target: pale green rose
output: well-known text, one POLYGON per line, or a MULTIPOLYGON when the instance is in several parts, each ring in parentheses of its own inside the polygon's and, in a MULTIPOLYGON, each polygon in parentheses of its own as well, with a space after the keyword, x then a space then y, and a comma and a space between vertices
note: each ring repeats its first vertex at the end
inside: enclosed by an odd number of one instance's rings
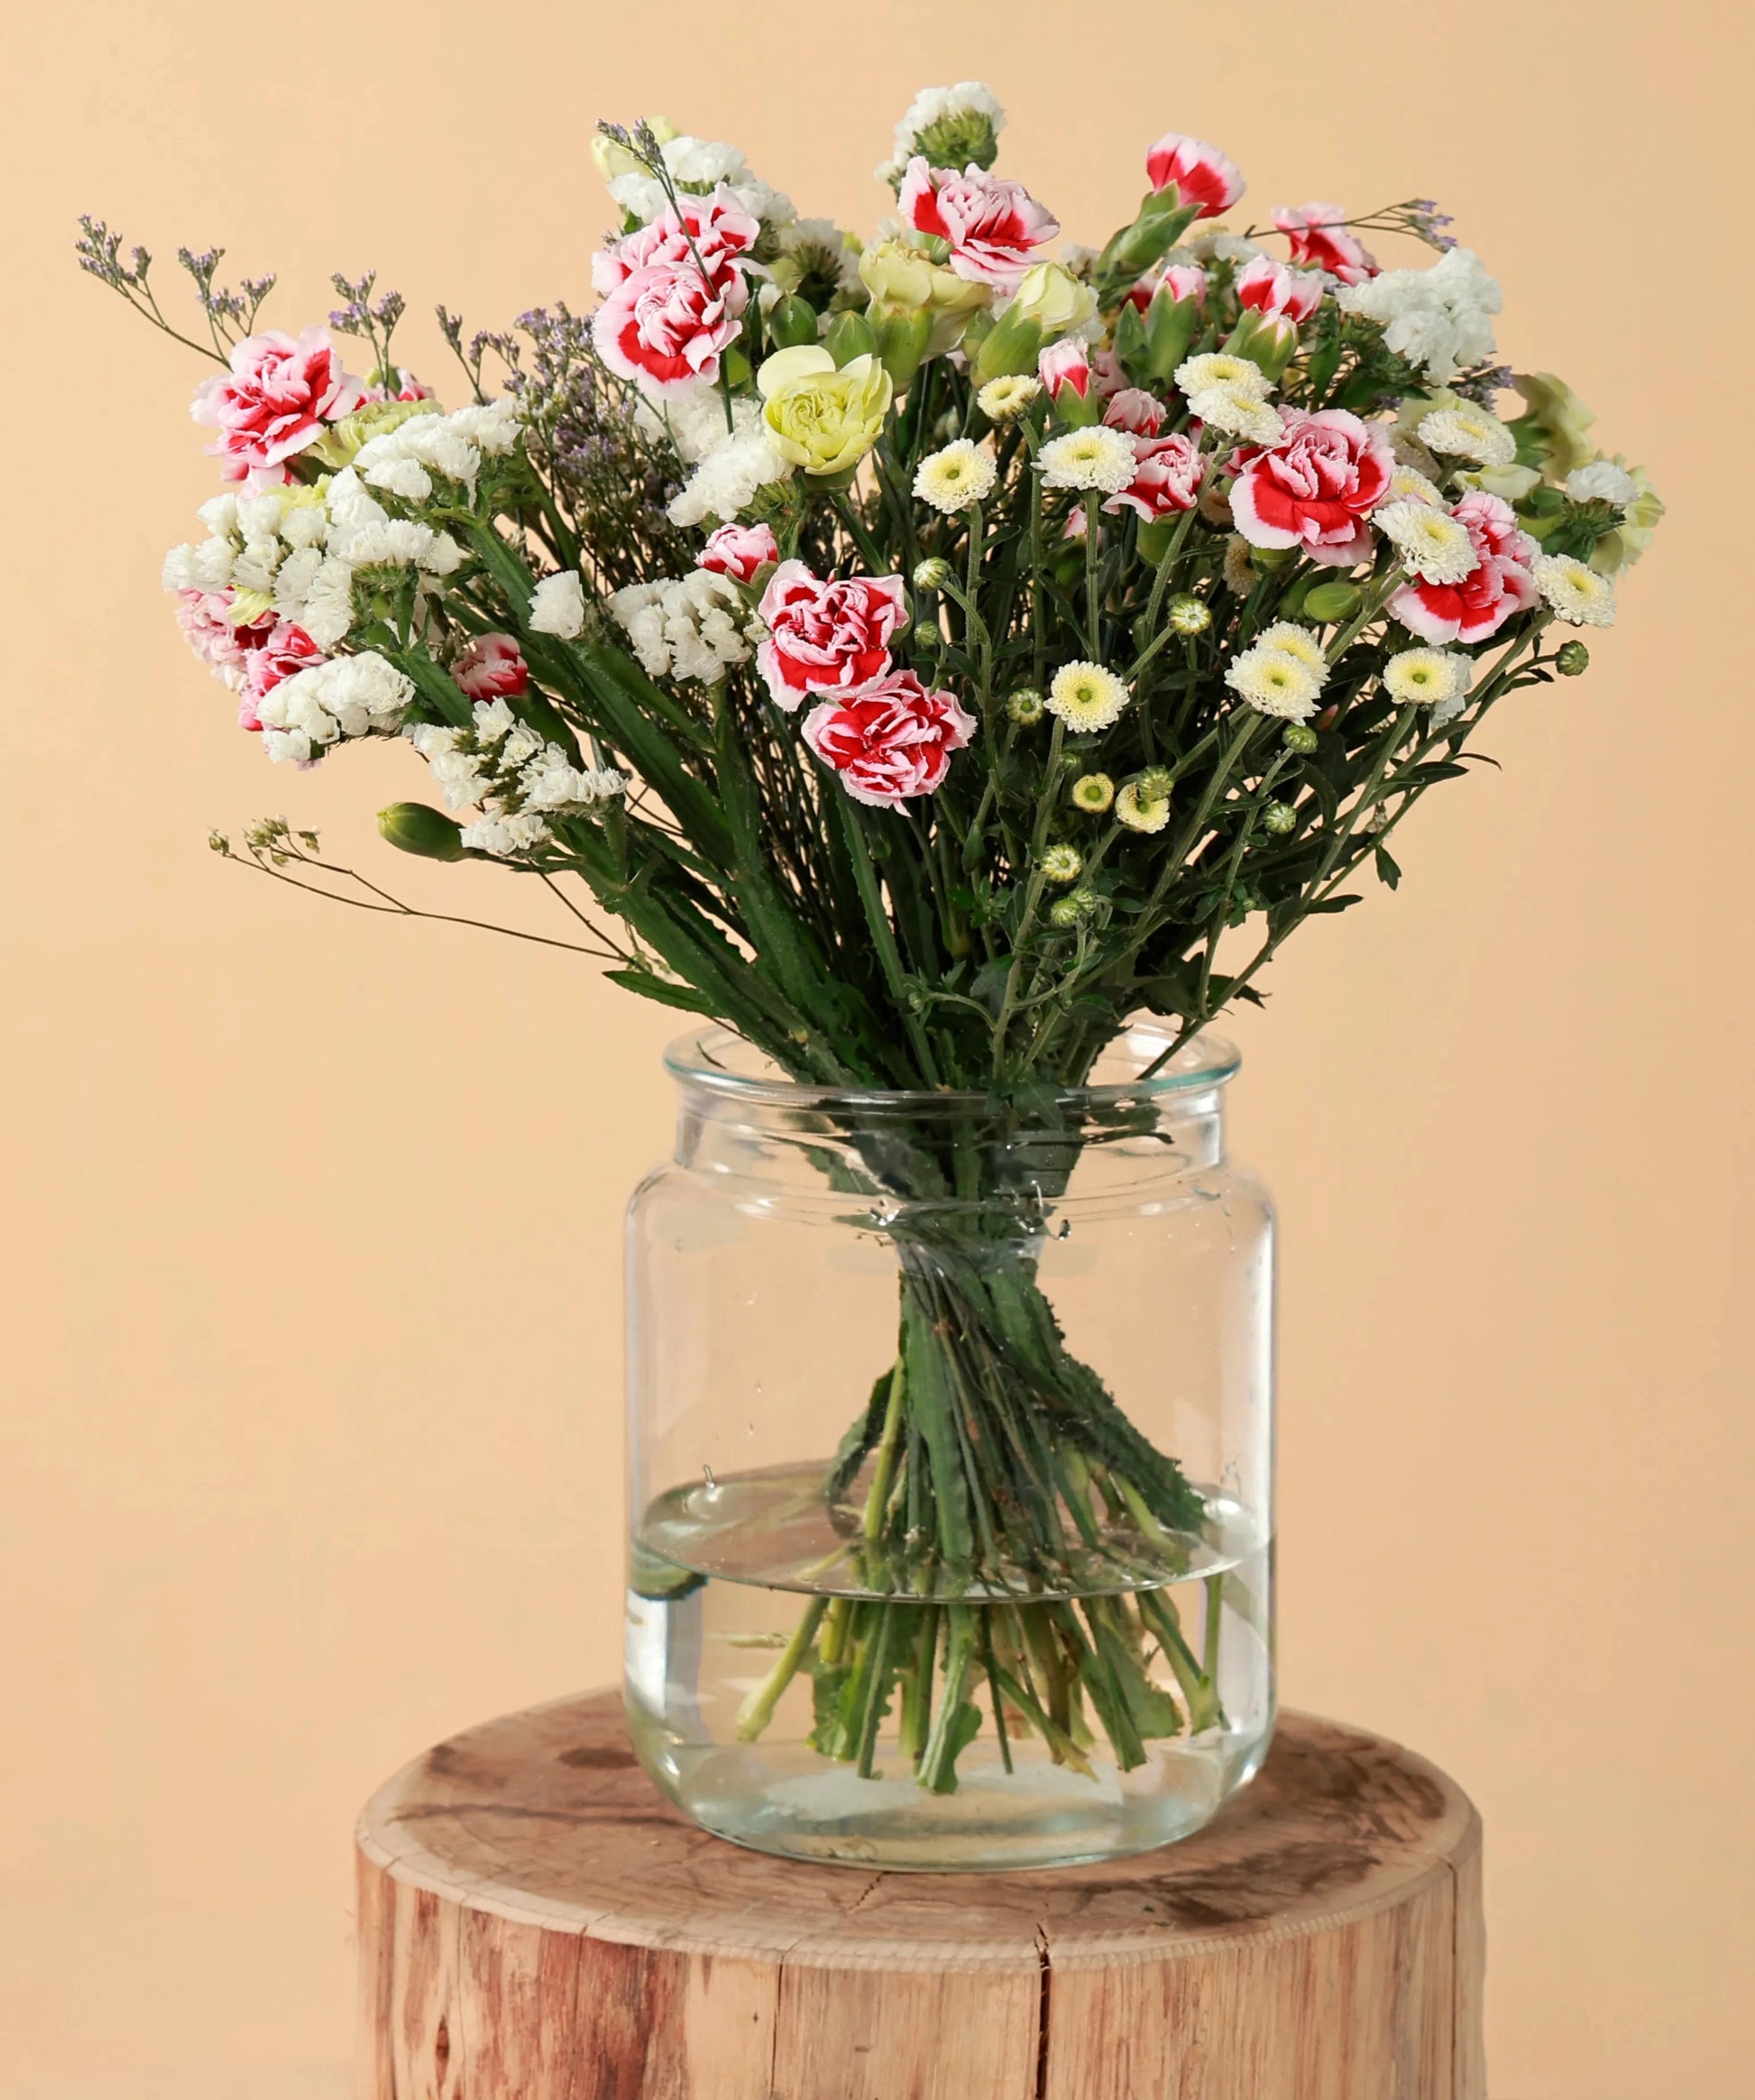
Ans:
POLYGON ((1613 463, 1624 468, 1636 485, 1637 493, 1625 510, 1622 524, 1599 540, 1592 554, 1590 566, 1599 573, 1612 576, 1640 559, 1649 544, 1667 508, 1642 467, 1628 467, 1618 455, 1613 463))
MULTIPOLYGON (((606 183, 628 175, 645 175, 649 171, 630 152, 602 133, 594 133, 589 149, 596 170, 606 183)), ((679 135, 675 126, 660 115, 644 120, 661 146, 679 135)))
POLYGON ((440 402, 431 398, 412 401, 390 401, 368 403, 329 426, 321 439, 308 448, 308 455, 337 472, 350 465, 367 440, 388 433, 417 415, 442 412, 440 402))
POLYGON ((1542 480, 1539 471, 1532 467, 1512 465, 1472 469, 1458 474, 1458 481, 1465 487, 1496 495, 1514 504, 1523 500, 1542 480))
POLYGON ((965 280, 941 265, 911 243, 891 236, 863 251, 859 261, 859 273, 875 305, 913 310, 930 307, 936 320, 942 317, 964 317, 991 303, 991 287, 965 280))
POLYGON ((1040 327, 1044 340, 1051 340, 1085 325, 1094 315, 1098 308, 1094 290, 1057 262, 1043 262, 1032 266, 1022 278, 1015 299, 1013 310, 1040 327))
POLYGON ((1597 454, 1587 431, 1596 418, 1565 382, 1552 373, 1516 374, 1512 383, 1524 401, 1546 451, 1548 473, 1558 481, 1575 469, 1590 463, 1597 454))
POLYGON ((812 476, 829 477, 850 470, 876 445, 894 393, 892 379, 876 357, 864 354, 838 370, 829 351, 818 345, 802 345, 781 350, 762 363, 757 382, 764 401, 764 419, 776 447, 786 459, 812 476))

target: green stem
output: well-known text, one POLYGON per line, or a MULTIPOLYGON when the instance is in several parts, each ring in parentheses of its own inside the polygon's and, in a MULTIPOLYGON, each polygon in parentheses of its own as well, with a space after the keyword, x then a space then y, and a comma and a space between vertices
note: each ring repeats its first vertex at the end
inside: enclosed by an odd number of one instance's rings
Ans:
POLYGON ((739 1742, 749 1742, 758 1738, 771 1722, 777 1702, 809 1653, 830 1601, 819 1597, 810 1602, 782 1653, 761 1685, 743 1703, 737 1718, 735 1733, 739 1742))

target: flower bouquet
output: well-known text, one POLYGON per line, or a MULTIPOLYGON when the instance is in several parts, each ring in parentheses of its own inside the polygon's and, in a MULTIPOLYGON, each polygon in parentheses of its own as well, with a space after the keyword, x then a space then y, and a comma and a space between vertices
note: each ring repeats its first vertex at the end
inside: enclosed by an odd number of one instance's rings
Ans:
MULTIPOLYGON (((1172 132, 1149 149, 1139 208, 1100 248, 1061 246, 1052 213, 995 164, 1002 111, 975 83, 919 96, 883 169, 893 209, 869 242, 799 215, 733 151, 650 122, 600 127, 594 149, 618 220, 593 259, 590 318, 559 303, 480 334, 438 309, 462 381, 455 409, 396 359, 401 298, 338 276, 339 311, 294 336, 257 327, 271 278, 223 286, 217 253, 179 253, 201 318, 191 336, 161 310, 145 253, 85 221, 82 265, 216 366, 194 398, 225 485, 164 568, 181 625, 271 762, 307 769, 360 737, 403 739, 433 789, 379 815, 392 847, 538 885, 557 914, 547 941, 601 959, 629 990, 720 1025, 815 1101, 812 1155, 826 1187, 865 1205, 888 1250, 894 1359, 850 1366, 813 1479, 834 1562, 747 1686, 735 1735, 758 1744, 782 1700, 808 1686, 811 1755, 868 1776, 885 1758, 928 1798, 953 1794, 979 1738, 1080 1774, 1138 1770, 1158 1743, 1224 1727, 1216 1656, 1163 1601, 1210 1537, 1217 1494, 1145 1433, 1068 1338, 1038 1271, 1057 1210, 1094 1137, 1070 1105, 1122 1034, 1148 1016, 1162 1044, 1097 1119, 1104 1138, 1148 1125, 1142 1091, 1259 978, 1293 929, 1400 880, 1394 834, 1429 791, 1466 776, 1481 723, 1504 697, 1578 672, 1662 509, 1641 472, 1595 450, 1588 413, 1561 381, 1497 363, 1498 284, 1424 199, 1355 216, 1324 203, 1239 217, 1245 180, 1217 149, 1172 132)), ((376 912, 415 910, 280 817, 211 843, 240 865, 376 912)), ((703 1580, 673 1528, 646 1536, 636 1509, 635 1591, 673 1600, 703 1580)))

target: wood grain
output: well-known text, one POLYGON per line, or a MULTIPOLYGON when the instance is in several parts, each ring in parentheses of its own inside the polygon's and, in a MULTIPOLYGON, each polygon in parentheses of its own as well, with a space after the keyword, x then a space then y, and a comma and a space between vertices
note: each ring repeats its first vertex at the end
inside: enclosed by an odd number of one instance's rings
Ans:
POLYGON ((1262 1774, 1202 1833, 1134 1860, 1030 1874, 933 1876, 802 1865, 741 1850, 703 1832, 661 1799, 629 1750, 617 1696, 596 1693, 492 1721, 440 1745, 392 1778, 368 1803, 358 1828, 361 2002, 357 2100, 1484 2100, 1480 1822, 1462 1792, 1430 1764, 1380 1738, 1304 1716, 1285 1716, 1262 1774))

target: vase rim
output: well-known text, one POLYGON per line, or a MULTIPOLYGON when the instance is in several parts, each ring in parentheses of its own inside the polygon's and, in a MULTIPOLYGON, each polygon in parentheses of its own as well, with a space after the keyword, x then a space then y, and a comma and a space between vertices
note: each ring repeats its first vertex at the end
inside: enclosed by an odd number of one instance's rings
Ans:
MULTIPOLYGON (((849 1108, 919 1110, 925 1108, 977 1110, 995 1098, 988 1091, 971 1089, 889 1089, 794 1081, 780 1073, 764 1054, 729 1028, 709 1024, 674 1038, 664 1050, 665 1067, 678 1083, 755 1105, 802 1109, 849 1108)), ((1052 1099, 1066 1105, 1093 1105, 1195 1093, 1223 1086, 1241 1065, 1241 1053, 1228 1038, 1205 1029, 1185 1043, 1149 1078, 1139 1077, 1174 1041, 1173 1032, 1148 1020, 1129 1025, 1103 1052, 1098 1069, 1113 1068, 1118 1059, 1133 1063, 1134 1073, 1053 1090, 1052 1099)))

